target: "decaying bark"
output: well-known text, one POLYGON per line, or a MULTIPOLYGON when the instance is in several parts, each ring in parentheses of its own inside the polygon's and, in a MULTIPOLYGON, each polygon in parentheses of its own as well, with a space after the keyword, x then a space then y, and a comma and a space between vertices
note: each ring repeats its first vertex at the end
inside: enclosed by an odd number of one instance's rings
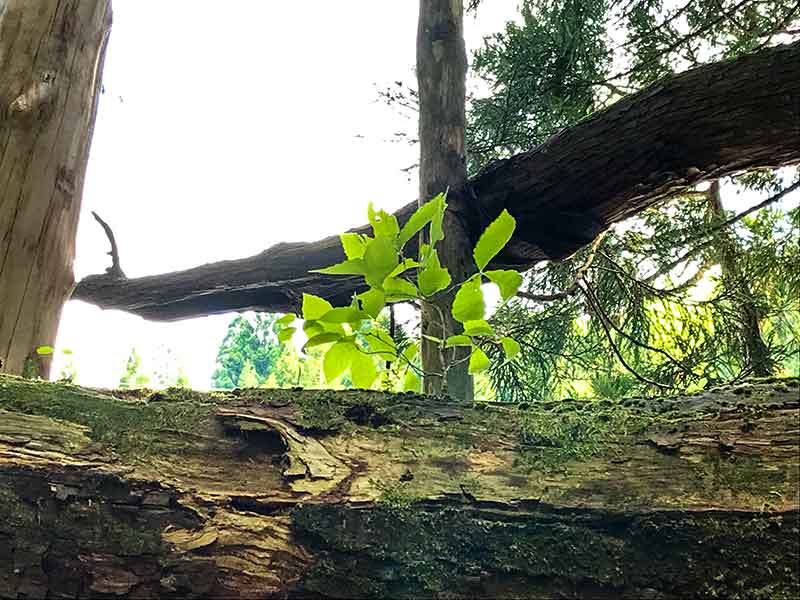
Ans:
POLYGON ((599 598, 796 598, 800 593, 799 568, 798 380, 766 380, 688 397, 589 403, 572 401, 532 407, 460 404, 428 397, 353 391, 248 390, 208 396, 185 390, 103 392, 0 375, 0 597, 230 597, 599 598))
MULTIPOLYGON (((460 216, 468 221, 472 241, 506 207, 517 220, 517 234, 490 267, 525 270, 543 259, 567 256, 589 242, 603 227, 626 218, 656 202, 690 189, 701 180, 714 179, 750 168, 783 165, 800 161, 800 42, 765 50, 727 62, 707 65, 667 79, 625 99, 556 136, 535 149, 489 167, 468 182, 466 190, 451 190, 450 204, 465 193, 470 210, 460 216)), ((80 282, 73 297, 102 307, 128 311, 148 319, 171 320, 248 309, 278 312, 296 310, 303 291, 320 295, 336 303, 348 303, 360 280, 313 274, 308 271, 345 260, 337 235, 311 243, 279 244, 249 258, 206 265, 184 271, 126 280, 94 275, 80 282)), ((417 201, 397 212, 401 222, 408 218, 417 201)))
MULTIPOLYGON (((465 111, 467 62, 463 30, 463 0, 420 0, 416 53, 417 75, 419 94, 419 126, 420 168, 419 172, 420 206, 441 192, 462 189, 467 181, 465 139, 466 117, 465 111)), ((452 317, 451 309, 455 292, 439 294, 434 301, 435 305, 423 304, 421 311, 422 340, 421 356, 424 373, 423 391, 428 394, 441 394, 443 389, 455 398, 473 400, 473 384, 465 358, 469 353, 463 348, 446 349, 447 357, 437 344, 424 336, 443 339, 462 332, 464 328, 452 317), (447 382, 440 374, 447 372, 447 382)), ((454 285, 464 282, 471 271, 472 247, 468 223, 461 215, 471 209, 464 194, 453 196, 443 221, 444 239, 436 245, 442 267, 448 269, 454 285)))
POLYGON ((110 0, 7 0, 0 3, 0 371, 20 374, 26 369, 46 376, 50 367, 49 357, 35 354, 36 347, 54 344, 62 307, 72 293, 74 285, 72 266, 84 178, 94 123, 106 42, 111 23, 110 0))

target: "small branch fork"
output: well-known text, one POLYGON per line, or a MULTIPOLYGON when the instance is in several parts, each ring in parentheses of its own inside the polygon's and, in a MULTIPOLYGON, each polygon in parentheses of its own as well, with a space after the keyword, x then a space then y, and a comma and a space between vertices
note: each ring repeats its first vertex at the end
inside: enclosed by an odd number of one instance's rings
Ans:
POLYGON ((103 229, 110 243, 111 249, 107 254, 111 256, 112 262, 111 266, 106 269, 106 274, 111 277, 118 279, 127 279, 121 268, 120 263, 118 249, 114 234, 111 228, 96 212, 92 211, 93 216, 103 229))

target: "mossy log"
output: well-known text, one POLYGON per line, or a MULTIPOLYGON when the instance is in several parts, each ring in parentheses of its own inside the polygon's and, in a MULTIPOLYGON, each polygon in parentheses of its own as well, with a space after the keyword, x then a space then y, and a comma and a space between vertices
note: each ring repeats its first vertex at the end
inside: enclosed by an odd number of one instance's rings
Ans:
POLYGON ((229 393, 106 391, 0 376, 0 597, 360 598, 373 597, 454 598, 800 598, 798 380, 765 380, 684 397, 583 402, 571 400, 535 406, 465 405, 435 398, 356 391, 248 390, 229 393))

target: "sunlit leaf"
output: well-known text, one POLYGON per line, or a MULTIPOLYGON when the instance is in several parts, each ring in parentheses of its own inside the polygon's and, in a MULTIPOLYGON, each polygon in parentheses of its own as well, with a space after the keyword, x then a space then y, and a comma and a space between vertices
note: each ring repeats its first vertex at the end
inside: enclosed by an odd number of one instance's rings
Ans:
POLYGON ((512 338, 508 337, 501 338, 501 343, 507 358, 510 359, 519 354, 521 349, 520 345, 517 341, 512 338))
POLYGON ((297 329, 294 327, 288 327, 281 330, 277 333, 277 339, 283 343, 287 342, 292 339, 294 334, 297 329))
POLYGON ((363 258, 367 242, 370 238, 362 234, 354 233, 353 232, 340 234, 340 238, 345 255, 349 259, 358 259, 363 258))
POLYGON ((390 239, 383 237, 378 237, 368 242, 364 256, 364 273, 366 280, 370 287, 377 288, 381 288, 385 279, 399 264, 399 259, 396 248, 390 239))
POLYGON ((399 237, 401 246, 406 243, 426 225, 436 218, 439 218, 439 229, 441 229, 441 217, 438 215, 442 214, 446 205, 443 194, 439 194, 418 208, 405 224, 400 232, 399 237))
POLYGON ((339 341, 329 348, 323 359, 323 371, 327 382, 330 383, 347 371, 350 367, 354 354, 358 352, 355 344, 351 341, 339 341))
POLYGON ((522 276, 519 272, 512 270, 492 270, 484 272, 484 275, 499 287, 501 296, 504 301, 516 295, 523 280, 522 276))
POLYGON ((363 275, 368 271, 364 259, 360 258, 356 259, 350 259, 328 267, 309 271, 313 273, 317 273, 335 275, 363 275))
POLYGON ((370 389, 378 376, 378 370, 373 357, 357 350, 352 356, 351 369, 351 377, 355 387, 363 389, 370 389))
POLYGON ((464 322, 464 334, 470 336, 490 336, 494 335, 494 331, 490 324, 486 321, 481 319, 482 320, 477 320, 464 322))
POLYGON ((501 213, 484 231, 480 237, 474 249, 473 254, 478 269, 482 271, 488 264, 502 249, 512 237, 516 224, 515 218, 511 216, 505 208, 501 213))
POLYGON ((375 289, 371 289, 356 296, 356 297, 362 309, 367 313, 374 318, 377 318, 379 314, 385 305, 385 294, 381 290, 375 289))
POLYGON ((399 234, 400 230, 396 217, 383 210, 375 211, 373 204, 370 202, 368 208, 368 215, 369 221, 373 228, 373 232, 376 238, 381 237, 391 240, 393 245, 399 234))
POLYGON ((319 319, 321 322, 328 323, 344 323, 357 324, 363 320, 369 319, 370 315, 364 311, 351 307, 336 307, 329 311, 319 319))
POLYGON ((445 347, 464 346, 472 346, 472 341, 470 337, 466 335, 456 335, 448 337, 445 341, 445 347))
POLYGON ((328 332, 324 332, 310 338, 303 346, 303 350, 304 352, 309 349, 317 346, 335 342, 341 339, 342 335, 340 333, 328 332))
POLYGON ((382 329, 377 328, 368 332, 365 336, 370 352, 376 353, 381 360, 391 362, 397 359, 398 355, 395 342, 387 332, 382 329))
POLYGON ((303 319, 310 320, 317 320, 333 308, 331 304, 327 300, 311 294, 303 293, 302 310, 303 319))
POLYGON ((455 319, 462 323, 469 321, 479 320, 484 318, 485 310, 485 304, 483 295, 480 285, 480 277, 474 276, 464 283, 457 292, 453 302, 452 310, 452 314, 455 319))
POLYGON ((386 301, 399 301, 412 299, 417 297, 418 293, 416 288, 413 284, 402 278, 387 278, 384 282, 383 288, 386 294, 386 301))
POLYGON ((48 355, 53 354, 54 350, 55 349, 51 346, 47 345, 43 345, 36 348, 36 353, 39 355, 48 355))
POLYGON ((489 358, 483 350, 477 347, 474 347, 470 357, 468 370, 469 374, 474 374, 486 369, 490 363, 489 358))
POLYGON ((406 372, 404 377, 403 386, 403 391, 410 392, 421 393, 421 379, 414 370, 409 368, 406 372))

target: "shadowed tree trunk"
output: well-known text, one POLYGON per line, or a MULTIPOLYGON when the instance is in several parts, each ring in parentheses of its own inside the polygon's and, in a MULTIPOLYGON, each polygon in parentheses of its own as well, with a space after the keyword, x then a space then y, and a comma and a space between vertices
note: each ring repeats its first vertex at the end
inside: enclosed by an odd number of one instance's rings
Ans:
MULTIPOLYGON (((417 40, 417 74, 419 94, 420 188, 420 205, 441 192, 462 189, 466 182, 465 130, 466 124, 465 107, 466 97, 465 86, 467 63, 463 29, 463 0, 420 0, 417 40)), ((425 393, 438 394, 444 390, 456 398, 471 400, 473 395, 472 379, 467 370, 468 364, 462 359, 469 354, 464 348, 454 348, 441 352, 437 344, 423 337, 421 343, 425 393), (437 374, 447 372, 447 381, 437 374)), ((471 260, 471 244, 468 222, 463 215, 469 208, 465 195, 454 195, 448 198, 449 206, 443 221, 444 239, 437 247, 442 266, 449 270, 454 285, 466 280, 471 260)), ((455 292, 441 294, 434 300, 435 306, 423 304, 421 318, 423 335, 444 339, 463 330, 451 316, 451 307, 455 292)))
MULTIPOLYGON (((723 284, 730 295, 736 314, 745 361, 745 370, 758 377, 766 377, 772 375, 775 369, 775 364, 771 357, 769 349, 761 334, 761 321, 763 312, 759 305, 759 300, 753 293, 750 285, 739 266, 741 252, 732 236, 726 228, 717 233, 717 256, 722 272, 723 284)), ((708 193, 709 203, 709 220, 714 224, 723 222, 727 219, 721 198, 719 180, 711 183, 708 193)))
POLYGON ((110 0, 7 0, 0 3, 0 362, 0 371, 20 374, 26 371, 46 376, 50 368, 50 357, 36 355, 36 347, 54 344, 63 303, 71 296, 74 285, 72 267, 84 179, 97 106, 105 48, 111 24, 110 0))
POLYGON ((206 395, 186 390, 105 392, 0 375, 0 597, 271 598, 580 598, 590 599, 797 598, 800 591, 798 423, 798 379, 773 380, 717 389, 686 397, 555 403, 527 407, 449 402, 422 396, 355 391, 254 389, 206 395))

